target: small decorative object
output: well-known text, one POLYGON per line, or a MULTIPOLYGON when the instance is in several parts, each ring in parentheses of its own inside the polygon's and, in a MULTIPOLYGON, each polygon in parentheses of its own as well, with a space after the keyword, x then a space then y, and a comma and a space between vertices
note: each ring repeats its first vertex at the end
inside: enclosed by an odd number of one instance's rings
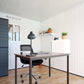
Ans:
POLYGON ((54 40, 58 40, 58 37, 54 37, 54 40))
POLYGON ((67 39, 67 32, 62 32, 62 39, 67 39))
POLYGON ((48 28, 48 33, 52 33, 52 28, 48 28))
POLYGON ((44 34, 49 32, 47 31, 43 31, 39 32, 39 34, 44 34))

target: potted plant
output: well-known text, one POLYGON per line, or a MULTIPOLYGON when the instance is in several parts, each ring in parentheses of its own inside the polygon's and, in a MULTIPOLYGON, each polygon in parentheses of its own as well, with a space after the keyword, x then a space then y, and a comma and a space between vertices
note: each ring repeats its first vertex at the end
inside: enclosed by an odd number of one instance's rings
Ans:
POLYGON ((62 39, 67 39, 67 32, 62 32, 62 39))
POLYGON ((48 28, 48 33, 52 33, 52 28, 48 28))

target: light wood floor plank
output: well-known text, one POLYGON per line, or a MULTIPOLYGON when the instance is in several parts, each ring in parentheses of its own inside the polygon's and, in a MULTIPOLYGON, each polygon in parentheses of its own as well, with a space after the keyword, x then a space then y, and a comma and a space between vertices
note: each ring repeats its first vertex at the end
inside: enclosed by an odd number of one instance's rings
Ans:
MULTIPOLYGON (((38 79, 38 84, 67 84, 66 81, 67 80, 66 77, 67 76, 65 72, 59 71, 60 70, 51 69, 52 74, 50 78, 48 75, 48 67, 42 66, 43 67, 35 66, 33 69, 33 73, 36 73, 41 74, 42 78, 43 79, 38 79)), ((0 78, 0 84, 15 84, 15 77, 14 79, 15 75, 14 70, 10 70, 9 72, 9 76, 1 77, 0 78)), ((70 74, 70 84, 84 84, 84 78, 70 74)), ((29 68, 25 68, 21 69, 18 69, 18 84, 22 84, 21 81, 20 74, 26 72, 30 71, 27 69, 29 68)), ((24 83, 25 84, 29 84, 28 78, 27 78, 24 83)), ((35 80, 33 78, 33 84, 35 84, 35 80)))

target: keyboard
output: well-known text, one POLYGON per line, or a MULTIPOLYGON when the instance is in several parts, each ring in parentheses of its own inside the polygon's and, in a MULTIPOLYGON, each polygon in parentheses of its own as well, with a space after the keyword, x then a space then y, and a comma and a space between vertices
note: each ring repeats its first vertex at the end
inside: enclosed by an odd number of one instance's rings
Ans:
POLYGON ((49 52, 44 52, 40 51, 42 52, 34 53, 32 54, 38 55, 49 54, 49 52))
MULTIPOLYGON (((41 52, 32 53, 32 56, 40 55, 49 54, 49 52, 45 52, 41 51, 41 52)), ((29 56, 31 55, 27 55, 25 56, 29 56)))

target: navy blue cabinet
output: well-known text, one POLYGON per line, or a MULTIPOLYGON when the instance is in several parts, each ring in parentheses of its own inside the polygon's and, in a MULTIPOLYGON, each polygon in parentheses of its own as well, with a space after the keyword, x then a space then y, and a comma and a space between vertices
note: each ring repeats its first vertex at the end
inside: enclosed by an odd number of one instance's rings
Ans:
POLYGON ((3 76, 9 75, 8 74, 8 20, 6 19, 0 18, 0 77, 3 76))

